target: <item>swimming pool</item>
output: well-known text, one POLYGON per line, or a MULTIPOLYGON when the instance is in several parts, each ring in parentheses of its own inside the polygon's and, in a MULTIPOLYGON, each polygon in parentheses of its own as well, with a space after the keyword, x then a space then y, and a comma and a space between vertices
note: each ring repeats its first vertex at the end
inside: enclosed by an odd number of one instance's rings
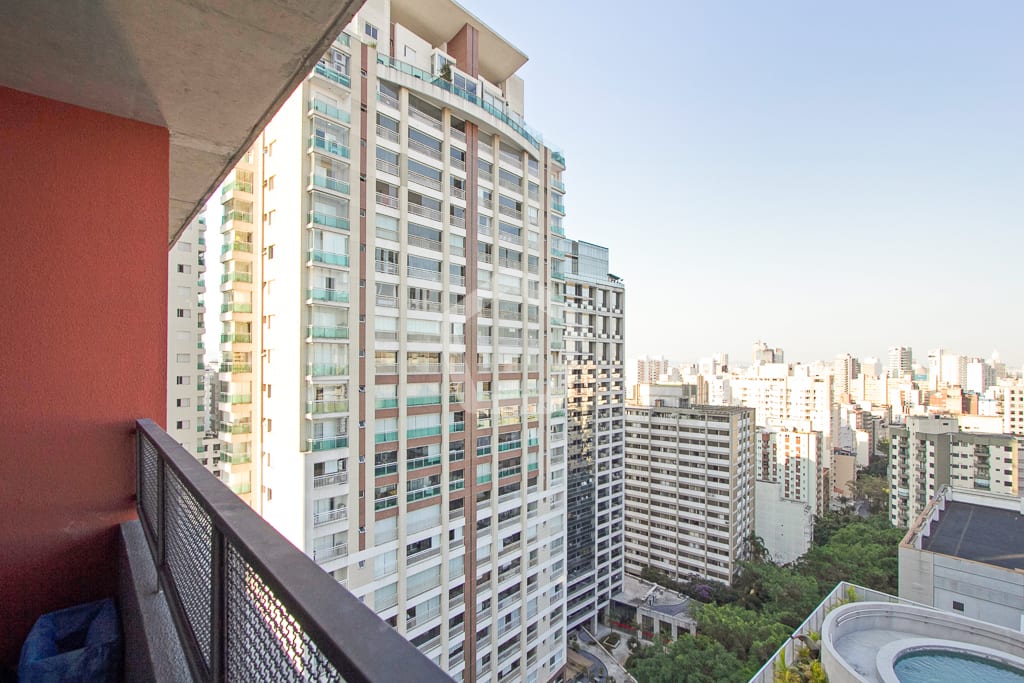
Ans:
POLYGON ((923 649, 912 651, 900 656, 894 663, 893 669, 900 683, 1024 683, 1024 671, 999 661, 976 655, 940 649, 923 649))

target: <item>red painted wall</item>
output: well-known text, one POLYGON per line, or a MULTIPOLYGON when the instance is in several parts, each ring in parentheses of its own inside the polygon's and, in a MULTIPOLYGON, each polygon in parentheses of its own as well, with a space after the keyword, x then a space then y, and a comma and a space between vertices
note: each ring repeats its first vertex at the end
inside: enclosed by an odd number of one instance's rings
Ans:
POLYGON ((168 130, 0 87, 0 451, 0 663, 15 664, 25 635, 39 614, 115 593, 115 527, 134 515, 133 419, 148 416, 162 423, 166 414, 166 356, 168 157, 168 130))

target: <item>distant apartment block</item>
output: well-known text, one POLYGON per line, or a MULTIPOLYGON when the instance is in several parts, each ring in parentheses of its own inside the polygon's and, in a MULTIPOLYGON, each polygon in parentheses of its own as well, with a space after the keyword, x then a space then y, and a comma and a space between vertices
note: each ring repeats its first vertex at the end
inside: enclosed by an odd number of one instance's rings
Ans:
POLYGON ((657 383, 663 375, 668 374, 671 370, 670 362, 664 357, 658 357, 644 356, 636 360, 636 384, 649 383, 657 383))
POLYGON ((957 417, 910 416, 905 425, 890 427, 891 445, 889 469, 890 497, 890 520, 894 526, 906 527, 922 512, 943 486, 964 490, 974 490, 1012 496, 1020 495, 1019 472, 1021 441, 1012 435, 960 432, 957 417))
POLYGON ((757 453, 756 458, 755 532, 764 542, 766 548, 776 563, 788 563, 797 559, 808 550, 813 539, 814 517, 825 513, 829 508, 828 455, 824 448, 824 438, 820 432, 763 428, 758 428, 756 436, 757 453))
POLYGON ((753 344, 752 351, 752 365, 755 366, 766 364, 780 364, 785 362, 784 357, 784 353, 782 348, 770 348, 766 342, 758 341, 753 344))
POLYGON ((168 252, 168 298, 167 391, 167 432, 213 471, 216 464, 216 455, 210 456, 207 452, 210 446, 206 439, 206 376, 204 362, 205 309, 203 296, 205 292, 206 218, 200 214, 184 231, 178 241, 168 252))
POLYGON ((1024 436, 1024 384, 1018 383, 1002 387, 1003 391, 1003 433, 1024 436))
POLYGON ((636 576, 649 565, 676 577, 695 574, 728 583, 733 580, 740 560, 746 558, 746 542, 755 529, 754 487, 756 460, 754 410, 740 407, 690 406, 670 393, 650 406, 626 406, 626 570, 636 576))
POLYGON ((913 372, 913 355, 911 347, 899 346, 895 346, 888 349, 887 364, 887 369, 888 373, 891 377, 900 378, 913 372))
POLYGON ((735 376, 730 380, 731 404, 755 408, 758 426, 799 429, 821 432, 826 441, 825 452, 831 453, 835 417, 832 410, 832 377, 827 374, 814 372, 808 365, 767 364, 749 369, 746 373, 735 376))

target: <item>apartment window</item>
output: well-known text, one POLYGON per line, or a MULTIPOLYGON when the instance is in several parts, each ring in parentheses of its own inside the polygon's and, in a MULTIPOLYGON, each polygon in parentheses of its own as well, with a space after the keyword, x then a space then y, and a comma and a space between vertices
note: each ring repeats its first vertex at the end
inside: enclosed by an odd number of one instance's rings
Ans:
POLYGON ((366 21, 364 28, 365 34, 374 40, 378 40, 378 28, 366 21))
POLYGON ((183 241, 178 242, 178 250, 182 252, 188 253, 192 251, 192 247, 191 243, 183 241))
POLYGON ((180 308, 176 310, 176 316, 179 318, 191 318, 191 311, 188 309, 184 309, 180 308))
POLYGON ((404 54, 405 58, 414 60, 416 57, 416 51, 412 48, 408 46, 404 46, 404 54))
POLYGON ((190 407, 190 398, 180 398, 176 400, 176 407, 182 408, 183 407, 190 407))
POLYGON ((190 274, 191 272, 191 266, 188 264, 177 264, 177 273, 190 274))
POLYGON ((191 384, 191 376, 176 376, 176 385, 187 385, 191 384))
POLYGON ((957 601, 953 601, 952 605, 952 609, 956 611, 964 612, 965 608, 964 603, 957 601))
POLYGON ((180 420, 176 422, 176 429, 182 430, 183 429, 190 429, 190 420, 180 420))
POLYGON ((271 176, 267 178, 266 186, 267 190, 274 190, 275 176, 271 176))

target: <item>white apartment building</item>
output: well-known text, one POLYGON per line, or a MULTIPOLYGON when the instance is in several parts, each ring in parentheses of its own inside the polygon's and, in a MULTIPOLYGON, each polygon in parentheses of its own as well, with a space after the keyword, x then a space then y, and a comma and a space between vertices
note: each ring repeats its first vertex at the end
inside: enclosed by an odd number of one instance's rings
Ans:
POLYGON ((744 407, 686 406, 684 399, 658 398, 653 406, 626 406, 626 571, 636 576, 649 565, 676 577, 695 574, 728 583, 734 580, 738 562, 747 556, 747 541, 755 528, 754 496, 756 459, 754 410, 744 407))
POLYGON ((548 681, 560 674, 566 653, 566 388, 564 349, 565 255, 555 242, 563 234, 565 158, 523 123, 524 83, 516 74, 527 58, 499 35, 451 0, 370 0, 277 114, 230 178, 222 197, 226 296, 220 382, 225 480, 272 524, 459 681, 548 681))
POLYGON ((808 365, 766 364, 750 368, 745 374, 733 376, 729 383, 732 404, 755 408, 758 427, 794 428, 821 432, 826 441, 826 452, 830 452, 834 417, 832 411, 832 376, 813 373, 808 365))
POLYGON ((167 432, 212 471, 216 470, 216 457, 211 458, 207 451, 212 450, 206 438, 206 391, 203 335, 205 331, 205 309, 202 297, 205 291, 206 218, 201 214, 183 232, 178 241, 168 253, 168 335, 167 362, 167 432))
POLYGON ((756 461, 755 532, 764 542, 766 548, 776 563, 788 563, 797 559, 809 549, 813 538, 814 517, 825 513, 829 509, 830 490, 828 478, 828 453, 824 449, 824 439, 821 432, 770 428, 758 428, 756 437, 756 461))
POLYGON ((1018 382, 1013 384, 1007 384, 1002 387, 1003 393, 1002 407, 1003 411, 1003 433, 1024 436, 1024 384, 1018 382))
POLYGON ((644 356, 636 360, 636 384, 642 384, 646 383, 653 384, 658 382, 662 376, 671 372, 671 366, 669 360, 664 357, 660 357, 644 356))
POLYGON ((766 364, 780 364, 784 363, 784 353, 782 348, 770 348, 767 343, 759 340, 752 345, 752 365, 755 366, 766 364))
POLYGON ((973 490, 1017 497, 1020 493, 1020 440, 1013 435, 976 433, 960 431, 957 417, 941 417, 909 416, 905 425, 890 427, 891 449, 889 470, 890 486, 890 519, 893 525, 905 527, 919 515, 942 487, 948 485, 955 489, 973 490))
POLYGON ((595 244, 555 237, 552 248, 566 255, 565 270, 552 273, 554 279, 566 278, 565 332, 567 375, 568 444, 567 589, 567 629, 583 625, 593 633, 601 616, 606 614, 612 596, 622 590, 624 571, 624 421, 625 399, 624 333, 625 289, 621 280, 609 274, 609 249, 595 244))
POLYGON ((888 358, 887 369, 890 376, 896 378, 901 378, 913 372, 913 356, 911 347, 899 346, 895 346, 888 349, 888 358))

